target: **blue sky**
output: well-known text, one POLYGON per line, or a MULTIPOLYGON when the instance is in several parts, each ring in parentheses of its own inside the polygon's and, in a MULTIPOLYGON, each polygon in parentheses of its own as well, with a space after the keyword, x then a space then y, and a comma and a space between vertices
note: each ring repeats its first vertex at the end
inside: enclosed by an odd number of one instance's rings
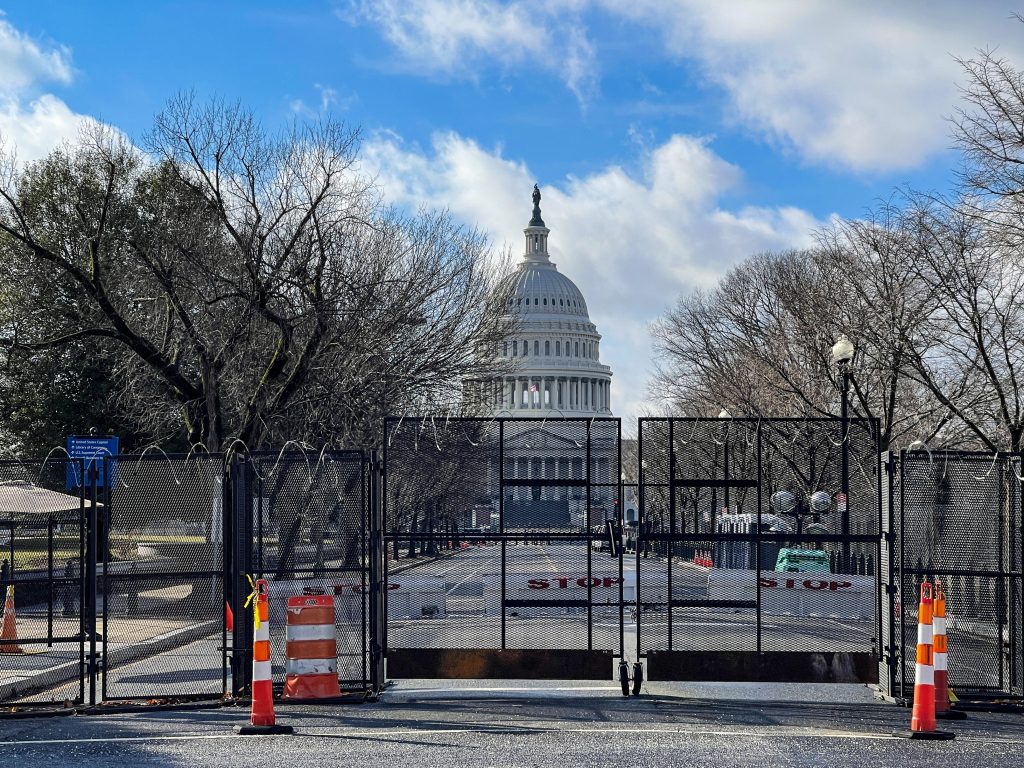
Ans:
POLYGON ((364 171, 378 175, 383 192, 399 205, 448 207, 462 221, 488 230, 495 245, 521 253, 521 230, 529 218, 531 184, 540 182, 555 262, 581 286, 603 338, 602 356, 614 372, 613 409, 632 419, 642 406, 651 359, 647 326, 684 292, 711 285, 730 266, 755 251, 800 246, 832 215, 856 216, 898 186, 946 190, 956 161, 945 120, 957 105, 958 57, 988 45, 1016 60, 1024 59, 1024 25, 1009 18, 1015 6, 1002 2, 914 2, 630 0, 379 0, 375 2, 0 2, 0 136, 27 160, 74 133, 83 115, 109 122, 134 138, 144 132, 165 100, 181 88, 243 101, 270 126, 329 113, 364 129, 364 171))

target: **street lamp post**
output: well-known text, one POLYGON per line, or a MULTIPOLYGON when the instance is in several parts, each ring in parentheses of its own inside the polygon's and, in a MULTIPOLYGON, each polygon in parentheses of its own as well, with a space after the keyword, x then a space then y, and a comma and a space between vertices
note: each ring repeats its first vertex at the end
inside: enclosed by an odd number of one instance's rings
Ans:
MULTIPOLYGON (((855 351, 855 347, 845 334, 841 334, 831 351, 833 361, 838 367, 841 377, 841 427, 842 431, 841 454, 841 499, 836 500, 840 515, 841 534, 847 538, 850 532, 849 499, 849 392, 852 374, 851 365, 855 351)), ((843 538, 842 547, 843 568, 848 567, 850 555, 850 545, 848 539, 843 538)))

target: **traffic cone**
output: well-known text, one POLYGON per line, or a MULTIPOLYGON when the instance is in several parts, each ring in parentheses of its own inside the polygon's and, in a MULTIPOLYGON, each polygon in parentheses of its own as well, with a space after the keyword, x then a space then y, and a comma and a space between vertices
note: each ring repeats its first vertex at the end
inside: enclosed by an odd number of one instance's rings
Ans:
POLYGON ((226 631, 233 632, 234 616, 229 602, 225 600, 225 615, 226 631))
POLYGON ((918 638, 916 658, 916 671, 911 726, 909 731, 894 731, 894 735, 906 738, 917 739, 945 740, 954 738, 954 734, 935 730, 935 692, 933 646, 933 592, 931 583, 923 582, 920 588, 920 600, 918 614, 918 638))
POLYGON ((246 603, 253 602, 254 614, 254 631, 251 717, 249 726, 234 726, 235 734, 246 735, 289 734, 293 732, 292 726, 276 725, 273 703, 271 651, 269 632, 268 584, 263 578, 254 583, 253 591, 246 603))
POLYGON ((2 628, 0 632, 0 653, 24 653, 23 649, 18 644, 14 598, 14 586, 10 584, 7 588, 2 620, 2 628))
POLYGON ((951 695, 948 686, 948 662, 945 603, 945 595, 940 584, 936 582, 933 623, 935 699, 935 713, 937 718, 948 719, 965 719, 967 714, 959 710, 953 710, 950 705, 951 695))

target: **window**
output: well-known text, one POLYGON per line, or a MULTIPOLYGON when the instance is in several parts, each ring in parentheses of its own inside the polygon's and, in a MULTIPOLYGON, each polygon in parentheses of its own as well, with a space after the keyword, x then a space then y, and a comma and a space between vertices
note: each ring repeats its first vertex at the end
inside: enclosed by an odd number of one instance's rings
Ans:
POLYGON ((527 356, 528 354, 528 350, 529 344, 527 340, 524 340, 523 343, 522 348, 522 352, 523 356, 527 356))
POLYGON ((522 298, 521 297, 517 299, 517 306, 521 306, 522 302, 522 298))
POLYGON ((513 356, 518 356, 518 342, 513 340, 512 345, 512 352, 513 356))
POLYGON ((579 341, 575 342, 575 356, 578 358, 580 353, 579 348, 579 341))
POLYGON ((504 342, 503 347, 503 355, 504 357, 508 357, 508 342, 504 342))
POLYGON ((561 342, 556 340, 555 345, 555 353, 556 357, 561 355, 560 347, 561 347, 560 343, 561 342))
POLYGON ((564 299, 559 298, 559 304, 560 306, 564 306, 564 299))
POLYGON ((547 304, 547 300, 546 296, 543 300, 543 305, 546 306, 547 304))
POLYGON ((545 354, 546 356, 550 356, 551 352, 550 346, 550 341, 545 340, 545 354))
POLYGON ((534 343, 534 355, 539 357, 540 353, 539 340, 535 340, 534 343))

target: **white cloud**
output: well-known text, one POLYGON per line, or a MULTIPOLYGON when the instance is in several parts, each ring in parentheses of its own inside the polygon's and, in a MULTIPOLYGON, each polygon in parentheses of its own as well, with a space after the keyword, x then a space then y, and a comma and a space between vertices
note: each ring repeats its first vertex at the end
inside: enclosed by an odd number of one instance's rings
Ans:
POLYGON ((605 0, 607 11, 659 30, 671 56, 697 62, 706 78, 724 89, 730 100, 732 117, 813 163, 867 172, 912 168, 950 144, 945 117, 958 101, 957 82, 962 78, 955 57, 968 57, 980 47, 1000 44, 1003 53, 1024 53, 1024 48, 1016 43, 1024 29, 1008 17, 1015 8, 1004 0, 977 5, 949 0, 934 3, 848 2, 797 0, 732 0, 726 4, 697 0, 632 0, 629 4, 605 0))
POLYGON ((88 118, 70 110, 64 102, 48 93, 24 105, 17 97, 0 98, 0 140, 7 152, 14 151, 21 163, 43 157, 66 139, 74 139, 88 118))
POLYGON ((69 50, 64 47, 45 47, 16 30, 0 13, 0 144, 6 152, 15 152, 21 162, 38 159, 66 139, 74 138, 86 118, 73 112, 65 103, 52 94, 41 92, 41 84, 49 82, 69 84, 73 76, 69 50))
POLYGON ((55 81, 68 84, 73 76, 70 61, 70 53, 67 48, 61 47, 45 50, 37 43, 20 32, 4 19, 0 10, 0 91, 10 93, 22 90, 39 81, 55 81))
MULTIPOLYGON (((644 153, 636 173, 614 165, 586 177, 571 177, 555 184, 541 178, 543 216, 551 231, 550 249, 558 268, 577 283, 587 299, 591 317, 603 335, 602 359, 613 368, 613 409, 626 420, 633 420, 643 402, 652 362, 648 326, 686 290, 713 284, 731 265, 757 251, 809 245, 811 232, 821 222, 797 208, 723 208, 720 197, 743 181, 741 170, 717 156, 704 139, 678 135, 644 153)), ((530 217, 533 177, 527 165, 503 157, 500 147, 490 151, 455 133, 436 134, 430 148, 409 147, 392 133, 373 137, 365 147, 364 161, 367 171, 376 172, 384 193, 391 201, 415 208, 420 205, 446 206, 461 220, 489 231, 496 245, 509 244, 516 255, 522 253, 522 231, 530 217)))
POLYGON ((598 87, 595 51, 576 12, 580 3, 537 0, 503 3, 492 0, 362 0, 351 3, 347 12, 338 14, 343 19, 359 18, 375 25, 400 54, 409 68, 421 74, 476 80, 481 70, 495 65, 506 70, 515 67, 538 68, 554 73, 585 104, 598 87))
POLYGON ((621 50, 621 37, 643 46, 645 59, 658 54, 670 61, 696 64, 705 80, 726 93, 726 118, 809 162, 839 169, 873 173, 913 168, 950 145, 947 117, 958 101, 957 83, 963 78, 955 57, 970 57, 979 47, 996 46, 1007 55, 1024 58, 1024 28, 1010 16, 1018 8, 1009 0, 973 4, 955 0, 895 3, 884 0, 732 0, 723 3, 704 0, 510 0, 354 0, 349 17, 375 25, 411 71, 424 75, 475 79, 495 68, 552 73, 573 90, 584 104, 599 90, 600 56, 595 40, 618 38, 608 50, 621 50))

